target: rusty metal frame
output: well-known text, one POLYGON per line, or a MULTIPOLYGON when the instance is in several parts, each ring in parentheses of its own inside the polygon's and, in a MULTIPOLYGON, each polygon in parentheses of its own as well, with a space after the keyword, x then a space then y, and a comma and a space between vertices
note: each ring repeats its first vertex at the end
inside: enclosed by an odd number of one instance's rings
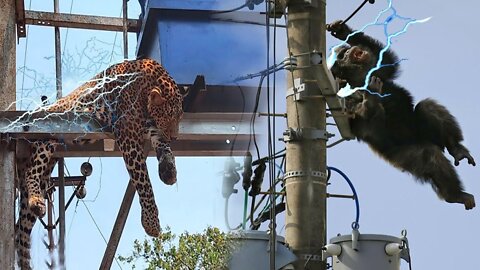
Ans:
MULTIPOLYGON (((121 153, 113 142, 114 137, 110 130, 103 130, 101 126, 86 117, 76 116, 70 112, 59 116, 47 116, 41 113, 31 117, 27 117, 28 113, 20 111, 2 111, 0 115, 0 132, 7 134, 9 138, 19 140, 54 139, 66 142, 65 147, 58 147, 55 157, 83 157, 87 156, 108 157, 121 157, 121 153), (96 140, 95 144, 77 145, 68 142, 78 138, 96 140), (14 121, 20 121, 13 127, 7 127, 14 121)), ((180 133, 177 141, 172 143, 172 149, 177 156, 214 156, 243 155, 246 150, 250 136, 249 120, 253 114, 229 113, 185 113, 180 125, 180 133), (231 145, 226 141, 235 142, 233 151, 231 151, 231 145)), ((155 156, 154 151, 149 151, 149 156, 155 156)), ((148 139, 145 146, 150 150, 148 139)))
MULTIPOLYGON (((108 17, 102 16, 71 14, 47 12, 28 10, 26 9, 24 17, 24 24, 57 27, 61 27, 96 30, 113 31, 121 32, 124 31, 123 18, 108 17)), ((140 24, 139 20, 135 19, 128 19, 127 26, 127 32, 136 32, 139 30, 140 24)), ((17 14, 17 26, 21 17, 17 14)))
POLYGON ((16 11, 17 31, 17 38, 27 37, 26 36, 25 16, 24 0, 16 0, 15 5, 16 11))

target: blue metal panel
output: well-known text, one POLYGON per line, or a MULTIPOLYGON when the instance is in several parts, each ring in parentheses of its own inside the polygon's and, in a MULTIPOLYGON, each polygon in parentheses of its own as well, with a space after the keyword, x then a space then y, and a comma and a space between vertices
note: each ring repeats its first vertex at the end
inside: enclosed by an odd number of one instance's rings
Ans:
POLYGON ((165 9, 184 9, 205 10, 215 10, 215 7, 218 7, 219 0, 151 0, 147 2, 148 8, 165 9))
MULTIPOLYGON (((216 13, 210 9, 215 7, 217 1, 211 1, 163 0, 163 1, 147 1, 146 14, 140 35, 137 50, 138 57, 150 57, 162 63, 179 84, 191 84, 195 77, 200 74, 204 75, 208 85, 234 85, 233 80, 238 77, 265 69, 266 49, 266 43, 265 26, 253 25, 265 22, 265 16, 255 12, 244 11, 222 14, 216 13), (251 24, 235 23, 230 21, 247 21, 251 24)), ((257 81, 241 83, 245 85, 255 86, 257 81)))

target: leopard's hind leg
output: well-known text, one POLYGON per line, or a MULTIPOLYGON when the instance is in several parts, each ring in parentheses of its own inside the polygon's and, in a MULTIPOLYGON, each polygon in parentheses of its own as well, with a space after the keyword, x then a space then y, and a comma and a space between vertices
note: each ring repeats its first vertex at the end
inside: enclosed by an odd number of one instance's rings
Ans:
POLYGON ((143 122, 133 121, 127 117, 123 117, 116 122, 115 125, 114 130, 116 142, 123 155, 124 161, 131 180, 134 185, 139 196, 141 211, 142 225, 147 234, 154 237, 158 237, 160 233, 160 224, 158 215, 159 213, 155 201, 153 190, 148 173, 146 163, 143 146, 144 140, 144 130, 142 127, 143 122))
MULTIPOLYGON (((29 196, 27 186, 27 172, 33 172, 35 166, 30 162, 34 159, 32 154, 32 158, 23 162, 17 162, 17 172, 20 194, 20 199, 19 206, 20 208, 15 230, 15 241, 18 260, 18 265, 21 270, 30 270, 31 268, 30 264, 31 232, 37 220, 37 216, 29 205, 29 196)), ((41 195, 44 196, 46 189, 50 186, 50 176, 56 163, 56 159, 50 158, 46 166, 42 167, 43 171, 40 176, 39 186, 41 195)), ((42 203, 45 197, 42 197, 42 203)))
POLYGON ((49 176, 52 170, 52 161, 54 166, 53 155, 58 142, 50 140, 48 141, 37 141, 32 144, 32 155, 29 162, 30 166, 26 171, 26 188, 28 196, 28 206, 37 217, 43 217, 46 211, 45 202, 45 190, 41 188, 43 178, 47 175, 49 176))

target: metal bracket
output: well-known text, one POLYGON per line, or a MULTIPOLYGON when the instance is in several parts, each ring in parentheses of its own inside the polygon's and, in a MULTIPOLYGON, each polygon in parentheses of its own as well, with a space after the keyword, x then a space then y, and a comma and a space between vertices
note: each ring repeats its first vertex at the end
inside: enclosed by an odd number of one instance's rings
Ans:
POLYGON ((325 172, 317 171, 307 171, 309 172, 301 171, 289 171, 285 173, 283 179, 285 180, 289 178, 294 177, 306 176, 308 175, 326 180, 327 179, 327 175, 325 172))
POLYGON ((282 17, 284 15, 286 7, 286 0, 267 0, 268 2, 268 15, 269 17, 278 19, 282 17))
POLYGON ((304 84, 301 78, 297 78, 295 79, 294 80, 294 87, 289 88, 286 95, 287 97, 292 96, 293 96, 294 100, 297 101, 302 100, 305 95, 305 82, 304 84))
POLYGON ((303 260, 306 261, 323 261, 321 255, 311 254, 298 254, 298 257, 303 260))
POLYGON ((335 135, 329 133, 325 130, 316 129, 310 128, 302 128, 298 129, 288 128, 283 134, 283 138, 279 139, 285 142, 295 141, 299 141, 303 139, 312 140, 328 140, 328 138, 332 137, 335 135))

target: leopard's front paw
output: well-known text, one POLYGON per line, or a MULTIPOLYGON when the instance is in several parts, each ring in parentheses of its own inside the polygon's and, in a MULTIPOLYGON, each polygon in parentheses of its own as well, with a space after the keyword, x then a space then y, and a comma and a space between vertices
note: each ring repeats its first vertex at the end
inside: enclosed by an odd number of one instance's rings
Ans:
POLYGON ((170 147, 166 149, 158 148, 157 151, 157 158, 159 162, 158 167, 158 171, 160 179, 166 184, 168 185, 172 185, 176 183, 177 181, 177 172, 175 162, 175 157, 171 151, 170 147))

